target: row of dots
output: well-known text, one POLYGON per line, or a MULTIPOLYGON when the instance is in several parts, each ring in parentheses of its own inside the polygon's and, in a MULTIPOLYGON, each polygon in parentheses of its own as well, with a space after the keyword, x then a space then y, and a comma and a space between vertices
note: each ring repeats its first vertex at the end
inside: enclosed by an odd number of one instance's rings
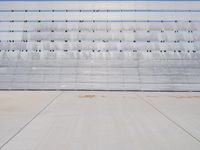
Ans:
POLYGON ((33 10, 23 9, 19 10, 19 9, 17 10, 14 9, 10 10, 0 10, 0 12, 164 12, 162 13, 167 12, 200 12, 200 10, 194 10, 188 9, 190 10, 181 9, 177 10, 169 9, 162 10, 164 9, 37 9, 33 10))
POLYGON ((59 42, 80 42, 78 43, 85 42, 94 42, 92 43, 96 42, 111 43, 115 42, 120 43, 124 42, 125 43, 200 43, 200 41, 189 40, 187 41, 181 40, 183 41, 179 40, 169 41, 161 40, 155 41, 149 40, 141 41, 131 40, 127 41, 119 40, 0 40, 0 43, 31 43, 38 42, 36 43, 47 42, 52 42, 50 43, 59 42))
POLYGON ((83 23, 97 23, 95 22, 100 23, 124 23, 122 22, 127 23, 180 23, 178 22, 183 23, 189 23, 187 22, 192 23, 192 22, 199 23, 200 23, 200 20, 0 20, 0 24, 2 22, 19 22, 32 23, 36 22, 40 23, 45 22, 69 22, 74 23, 72 22, 78 23, 76 22, 83 23))
MULTIPOLYGON (((24 52, 30 52, 28 51, 35 52, 42 52, 44 51, 55 52, 60 50, 53 50, 55 49, 47 50, 39 50, 41 49, 37 50, 26 50, 28 49, 22 50, 17 50, 11 49, 13 50, 0 50, 0 52, 13 52, 17 51, 24 52)), ((71 52, 69 51, 73 52, 75 51, 80 52, 85 51, 100 52, 109 52, 114 50, 68 50, 66 49, 62 51, 67 52, 71 52)), ((128 51, 137 52, 154 52, 152 51, 158 52, 158 50, 142 50, 144 51, 138 50, 117 50, 120 52, 128 51)), ((173 52, 180 52, 178 53, 183 52, 188 52, 188 53, 192 52, 194 53, 198 51, 199 50, 173 50, 173 52)), ((172 51, 164 50, 159 50, 159 52, 170 52, 172 51)))
POLYGON ((154 32, 158 32, 162 33, 167 32, 172 32, 176 33, 183 32, 191 33, 196 32, 200 32, 200 30, 0 30, 0 32, 32 32, 30 33, 35 32, 60 32, 58 33, 62 32, 60 33, 65 32, 79 32, 77 33, 84 32, 94 32, 92 33, 97 32, 120 32, 118 33, 127 32, 134 32, 132 33, 141 32, 145 32, 149 33, 154 32))

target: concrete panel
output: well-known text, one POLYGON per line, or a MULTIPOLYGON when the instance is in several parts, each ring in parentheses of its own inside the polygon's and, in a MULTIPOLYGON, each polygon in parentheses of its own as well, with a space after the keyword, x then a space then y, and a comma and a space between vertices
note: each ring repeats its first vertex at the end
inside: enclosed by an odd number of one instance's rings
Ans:
POLYGON ((25 91, 21 92, 4 92, 2 91, 0 95, 0 120, 1 140, 0 145, 2 150, 53 150, 57 149, 64 150, 64 149, 73 150, 81 149, 82 150, 99 150, 103 149, 108 150, 130 150, 134 149, 143 150, 172 150, 186 150, 190 149, 195 150, 199 150, 200 146, 199 106, 200 104, 199 97, 200 93, 165 93, 159 92, 154 93, 120 92, 61 92, 31 92, 25 91))
POLYGON ((146 1, 119 2, 121 1, 99 2, 76 2, 36 2, 30 1, 25 3, 19 2, 0 2, 0 89, 49 89, 76 90, 80 89, 89 90, 125 90, 186 91, 200 91, 200 54, 199 47, 200 33, 200 11, 198 7, 200 2, 181 1, 177 2, 146 1))

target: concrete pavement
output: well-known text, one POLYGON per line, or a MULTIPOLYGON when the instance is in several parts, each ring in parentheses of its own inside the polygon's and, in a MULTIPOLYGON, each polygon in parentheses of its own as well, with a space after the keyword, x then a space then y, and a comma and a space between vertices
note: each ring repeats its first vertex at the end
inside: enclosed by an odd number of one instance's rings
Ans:
POLYGON ((178 92, 179 93, 157 92, 111 92, 75 91, 71 92, 53 91, 0 91, 0 150, 53 150, 57 149, 62 150, 131 150, 135 149, 140 150, 200 150, 200 93, 178 92))

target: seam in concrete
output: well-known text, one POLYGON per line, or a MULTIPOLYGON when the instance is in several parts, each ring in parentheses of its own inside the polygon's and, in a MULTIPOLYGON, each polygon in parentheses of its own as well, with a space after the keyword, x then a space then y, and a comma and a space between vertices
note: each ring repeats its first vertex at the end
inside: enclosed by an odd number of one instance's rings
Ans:
POLYGON ((200 139, 199 139, 193 135, 191 134, 193 133, 191 133, 182 126, 168 116, 158 109, 158 108, 148 101, 143 97, 136 93, 137 96, 143 101, 147 104, 151 106, 152 108, 158 112, 169 121, 179 128, 191 137, 196 141, 199 143, 200 143, 200 139))
POLYGON ((64 93, 62 92, 61 92, 57 95, 45 106, 36 114, 35 114, 31 120, 30 120, 21 128, 11 137, 2 145, 0 146, 0 150, 2 150, 3 147, 7 144, 13 139, 27 127, 31 122, 35 119, 45 110, 54 102, 55 102, 56 99, 64 93))
POLYGON ((198 92, 196 93, 200 92, 200 90, 114 90, 98 89, 0 89, 0 91, 71 91, 69 92, 76 91, 98 91, 113 92, 155 92, 153 93, 162 92, 174 92, 172 93, 179 92, 177 93, 184 92, 188 92, 186 93, 195 92, 193 93, 198 92))

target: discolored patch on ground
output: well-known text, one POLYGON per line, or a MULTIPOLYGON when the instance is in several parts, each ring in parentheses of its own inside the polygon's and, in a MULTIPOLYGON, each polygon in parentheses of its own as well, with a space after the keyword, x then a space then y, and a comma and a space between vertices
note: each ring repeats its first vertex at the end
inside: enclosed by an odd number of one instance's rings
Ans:
POLYGON ((149 95, 145 97, 152 98, 159 98, 166 97, 180 99, 196 99, 200 100, 200 96, 196 95, 198 96, 175 96, 171 95, 159 96, 149 95))
POLYGON ((179 99, 196 99, 200 100, 200 96, 171 96, 171 97, 179 99))
POLYGON ((92 95, 86 94, 88 95, 80 95, 79 98, 87 98, 91 99, 96 97, 96 95, 92 95))

